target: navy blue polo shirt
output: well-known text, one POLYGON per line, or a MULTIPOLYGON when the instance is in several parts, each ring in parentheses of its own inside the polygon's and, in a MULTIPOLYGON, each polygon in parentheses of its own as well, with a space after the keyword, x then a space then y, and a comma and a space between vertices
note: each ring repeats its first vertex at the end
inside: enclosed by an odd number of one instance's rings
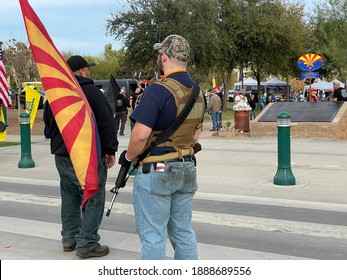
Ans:
MULTIPOLYGON (((176 117, 176 112, 177 110, 174 97, 165 87, 158 84, 150 84, 146 89, 138 105, 129 117, 134 122, 138 121, 138 122, 149 127, 153 130, 163 130, 170 126, 174 121, 176 117)), ((171 78, 176 80, 186 87, 189 88, 193 88, 194 82, 189 75, 185 72, 176 72, 167 76, 167 78, 171 78)), ((155 148, 151 154, 164 154, 175 150, 164 148, 155 148)))

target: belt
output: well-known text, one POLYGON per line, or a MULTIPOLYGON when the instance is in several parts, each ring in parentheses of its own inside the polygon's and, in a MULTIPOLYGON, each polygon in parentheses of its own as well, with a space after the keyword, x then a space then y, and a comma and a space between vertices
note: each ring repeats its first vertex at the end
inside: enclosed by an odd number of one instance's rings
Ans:
POLYGON ((181 159, 177 158, 178 159, 166 160, 163 162, 177 162, 190 161, 194 161, 195 158, 192 156, 183 156, 181 159))
POLYGON ((142 172, 145 174, 149 173, 152 165, 153 165, 154 169, 158 171, 159 170, 158 164, 164 165, 160 167, 160 170, 164 171, 171 172, 171 166, 169 165, 166 166, 165 164, 171 162, 178 162, 193 161, 196 166, 196 161, 194 156, 184 156, 180 159, 178 159, 166 160, 162 162, 148 163, 143 164, 142 172), (168 169, 165 169, 166 168, 168 169))

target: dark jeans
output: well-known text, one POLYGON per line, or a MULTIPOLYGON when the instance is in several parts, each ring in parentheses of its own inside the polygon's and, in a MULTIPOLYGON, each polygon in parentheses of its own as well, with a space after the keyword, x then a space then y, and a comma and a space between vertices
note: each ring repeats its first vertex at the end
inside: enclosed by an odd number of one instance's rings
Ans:
POLYGON ((98 192, 93 195, 87 202, 82 212, 81 207, 83 195, 83 192, 77 178, 70 157, 55 156, 55 163, 60 176, 60 187, 62 204, 61 205, 61 210, 62 230, 61 232, 63 245, 69 246, 75 244, 76 244, 76 250, 82 253, 91 251, 96 247, 100 238, 98 231, 100 225, 103 217, 105 202, 105 188, 107 175, 107 171, 104 161, 99 166, 98 173, 99 179, 98 192))
POLYGON ((125 126, 127 119, 127 111, 123 111, 125 112, 117 112, 115 116, 116 130, 118 134, 118 130, 121 134, 124 134, 125 126))
POLYGON ((252 120, 256 118, 256 110, 254 109, 253 108, 250 112, 250 120, 252 120))
POLYGON ((219 131, 222 127, 222 112, 218 112, 218 129, 219 131))

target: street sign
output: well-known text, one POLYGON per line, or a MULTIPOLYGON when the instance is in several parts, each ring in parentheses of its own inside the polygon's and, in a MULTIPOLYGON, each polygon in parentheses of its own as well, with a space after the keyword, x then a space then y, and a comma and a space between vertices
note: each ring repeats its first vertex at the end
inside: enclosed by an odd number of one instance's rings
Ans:
POLYGON ((322 67, 323 63, 323 61, 322 57, 317 54, 305 54, 298 59, 297 64, 300 69, 304 71, 314 71, 322 67))
POLYGON ((302 80, 309 79, 314 79, 319 78, 319 72, 305 72, 301 73, 301 78, 302 80))

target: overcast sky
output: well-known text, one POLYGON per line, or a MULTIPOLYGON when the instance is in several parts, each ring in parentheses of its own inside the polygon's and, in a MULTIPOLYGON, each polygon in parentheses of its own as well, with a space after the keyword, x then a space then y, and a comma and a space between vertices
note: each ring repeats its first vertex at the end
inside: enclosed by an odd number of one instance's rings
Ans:
MULTIPOLYGON (((122 43, 106 36, 105 23, 105 19, 111 16, 111 11, 120 11, 124 10, 125 0, 29 0, 30 4, 43 23, 56 46, 61 51, 71 51, 76 54, 97 56, 103 53, 104 46, 110 42, 115 50, 122 48, 122 43)), ((0 0, 0 41, 8 41, 11 37, 24 42, 28 42, 18 0, 0 0)), ((313 7, 312 3, 318 0, 303 0, 311 7, 313 7)))
MULTIPOLYGON (((111 37, 106 36, 105 19, 111 15, 111 11, 118 9, 122 9, 123 0, 29 0, 30 4, 43 23, 56 46, 61 51, 70 51, 85 55, 96 55, 102 54, 105 44, 111 43, 114 49, 120 49, 122 44, 116 41, 111 37)), ((28 42, 23 19, 18 0, 0 0, 0 41, 7 41, 11 38, 21 41, 28 42)))

